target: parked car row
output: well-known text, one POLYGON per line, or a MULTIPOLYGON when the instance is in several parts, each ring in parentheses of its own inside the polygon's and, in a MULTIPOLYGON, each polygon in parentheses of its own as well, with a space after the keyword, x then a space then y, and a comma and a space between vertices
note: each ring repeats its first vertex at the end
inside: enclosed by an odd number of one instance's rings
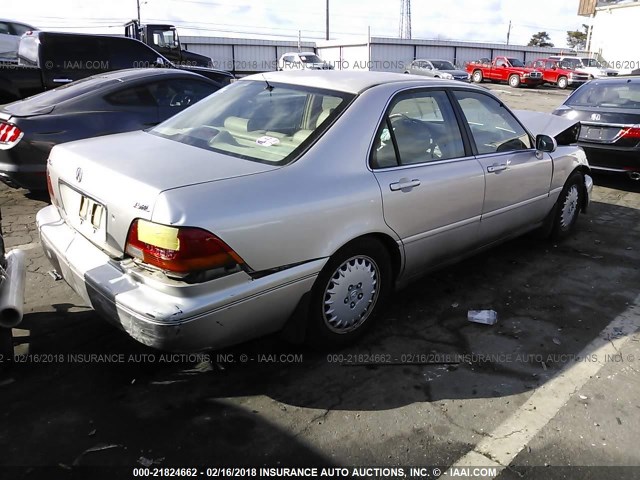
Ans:
POLYGON ((558 57, 540 58, 526 64, 516 58, 499 56, 492 61, 486 58, 466 64, 465 70, 458 69, 450 62, 445 60, 423 59, 417 59, 410 62, 404 73, 409 74, 414 74, 438 78, 450 79, 480 83, 484 81, 504 82, 515 88, 522 86, 536 87, 546 83, 562 89, 569 87, 576 87, 595 77, 607 76, 607 72, 601 72, 593 67, 580 68, 582 64, 580 58, 572 57, 558 57))

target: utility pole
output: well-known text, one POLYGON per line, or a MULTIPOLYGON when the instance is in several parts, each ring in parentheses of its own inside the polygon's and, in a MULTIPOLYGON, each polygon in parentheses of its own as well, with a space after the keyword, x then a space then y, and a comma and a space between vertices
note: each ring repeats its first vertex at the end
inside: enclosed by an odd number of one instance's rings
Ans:
POLYGON ((326 40, 329 40, 329 0, 326 0, 326 40))
POLYGON ((508 29, 507 38, 506 44, 509 45, 510 38, 511 26, 511 21, 509 21, 509 25, 508 29))
POLYGON ((138 25, 142 24, 141 23, 140 6, 140 0, 136 0, 137 2, 137 15, 138 25))
POLYGON ((410 0, 401 0, 400 19, 399 37, 406 39, 411 39, 411 13, 410 0))

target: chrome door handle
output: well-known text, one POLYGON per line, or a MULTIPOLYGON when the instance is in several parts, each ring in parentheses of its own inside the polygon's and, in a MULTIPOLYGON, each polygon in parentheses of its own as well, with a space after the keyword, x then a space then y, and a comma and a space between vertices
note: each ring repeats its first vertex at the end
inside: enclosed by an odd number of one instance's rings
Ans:
POLYGON ((492 173, 493 173, 505 170, 508 168, 508 164, 494 164, 492 165, 487 167, 487 172, 492 173))
POLYGON ((406 179, 401 179, 400 181, 389 184, 391 191, 395 191, 409 189, 419 186, 421 182, 417 179, 410 180, 406 179))
POLYGON ((55 83, 69 83, 73 81, 72 79, 62 78, 58 78, 51 80, 55 83))

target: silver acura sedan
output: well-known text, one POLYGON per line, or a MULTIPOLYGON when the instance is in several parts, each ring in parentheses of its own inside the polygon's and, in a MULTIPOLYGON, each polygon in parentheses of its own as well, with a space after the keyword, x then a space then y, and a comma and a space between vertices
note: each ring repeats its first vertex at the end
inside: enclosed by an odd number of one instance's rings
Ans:
MULTIPOLYGON (((243 78, 152 129, 73 142, 54 147, 48 162, 48 183, 52 204, 38 212, 37 221, 44 250, 57 271, 96 311, 148 346, 185 352, 222 347, 283 329, 291 339, 304 339, 325 347, 340 347, 362 335, 388 293, 431 270, 538 227, 555 237, 566 236, 587 206, 592 185, 584 152, 573 144, 579 127, 572 124, 565 131, 535 135, 498 99, 483 88, 451 81, 418 79, 401 74, 335 71, 270 72, 243 78)), ((532 128, 561 121, 568 120, 539 113, 532 128)))

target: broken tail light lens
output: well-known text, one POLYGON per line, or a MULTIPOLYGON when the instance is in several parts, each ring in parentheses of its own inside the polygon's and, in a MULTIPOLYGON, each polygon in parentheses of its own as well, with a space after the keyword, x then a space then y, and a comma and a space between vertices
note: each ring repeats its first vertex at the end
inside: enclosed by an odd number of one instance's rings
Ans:
POLYGON ((635 139, 639 139, 640 141, 640 125, 632 125, 634 126, 627 127, 623 129, 620 133, 620 138, 635 139))
POLYGON ((11 148, 17 144, 22 138, 24 134, 18 127, 9 123, 5 122, 0 122, 0 149, 6 150, 11 148))
POLYGON ((125 250, 128 255, 150 265, 172 272, 183 274, 220 268, 232 269, 238 266, 244 266, 244 260, 218 237, 203 229, 191 227, 175 227, 159 224, 141 219, 136 219, 132 223, 129 231, 125 250))

